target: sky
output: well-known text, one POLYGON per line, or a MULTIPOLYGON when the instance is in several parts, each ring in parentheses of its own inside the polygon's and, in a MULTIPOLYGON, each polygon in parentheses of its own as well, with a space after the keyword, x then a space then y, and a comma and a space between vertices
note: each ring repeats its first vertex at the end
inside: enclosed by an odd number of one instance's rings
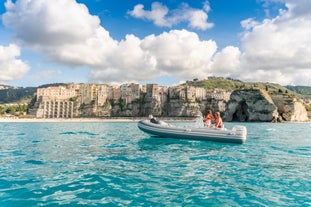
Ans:
POLYGON ((248 82, 270 82, 285 85, 300 85, 311 86, 311 0, 186 0, 182 1, 172 0, 161 1, 143 0, 52 0, 4 0, 0 5, 0 84, 15 86, 37 86, 50 83, 104 83, 117 84, 135 82, 142 84, 153 83, 169 86, 195 79, 205 79, 210 76, 228 77, 248 82))

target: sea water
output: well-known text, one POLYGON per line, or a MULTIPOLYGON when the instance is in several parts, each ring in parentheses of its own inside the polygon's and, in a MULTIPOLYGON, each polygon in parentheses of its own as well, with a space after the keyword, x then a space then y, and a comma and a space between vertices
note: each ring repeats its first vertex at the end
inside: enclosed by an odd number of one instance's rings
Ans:
MULTIPOLYGON (((0 123, 0 207, 57 206, 311 206, 311 123, 238 123, 247 127, 248 135, 246 144, 234 144, 203 141, 194 141, 151 137, 138 129, 136 122, 109 123, 105 122, 87 123, 69 123, 0 123)), ((180 122, 176 125, 190 125, 194 123, 180 122)), ((226 123, 226 128, 231 128, 235 123, 226 123)))

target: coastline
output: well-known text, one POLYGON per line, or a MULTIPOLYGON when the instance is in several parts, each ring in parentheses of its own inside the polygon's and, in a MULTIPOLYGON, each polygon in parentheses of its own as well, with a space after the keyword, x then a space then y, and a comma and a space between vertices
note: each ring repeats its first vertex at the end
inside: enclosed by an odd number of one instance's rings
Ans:
MULTIPOLYGON (((148 119, 148 117, 115 117, 95 118, 28 118, 8 117, 0 117, 0 123, 8 123, 29 122, 40 122, 44 123, 53 122, 55 123, 60 122, 68 122, 66 123, 75 122, 82 122, 80 123, 87 122, 137 122, 141 120, 148 119)), ((195 121, 195 117, 157 117, 161 120, 167 122, 172 122, 195 121)), ((293 121, 291 122, 280 122, 283 123, 311 123, 311 122, 310 118, 308 121, 302 122, 293 121)))
MULTIPOLYGON (((116 117, 96 118, 22 118, 4 117, 0 117, 0 123, 21 122, 137 122, 144 119, 147 119, 147 117, 116 117)), ((195 118, 187 117, 160 117, 159 119, 163 120, 164 121, 193 121, 194 119, 195 118)))
POLYGON ((124 118, 120 119, 111 119, 93 118, 70 118, 66 119, 62 118, 52 118, 48 119, 40 118, 0 118, 0 123, 3 122, 3 123, 16 122, 135 122, 139 120, 137 119, 133 119, 127 118, 129 119, 124 118))

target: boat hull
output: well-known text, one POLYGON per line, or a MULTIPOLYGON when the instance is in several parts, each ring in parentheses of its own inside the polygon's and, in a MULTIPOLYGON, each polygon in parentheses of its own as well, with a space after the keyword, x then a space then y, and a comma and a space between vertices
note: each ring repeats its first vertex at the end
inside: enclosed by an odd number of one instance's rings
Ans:
POLYGON ((228 130, 204 127, 200 128, 190 127, 180 127, 174 126, 167 124, 156 124, 152 123, 148 120, 143 120, 138 122, 138 128, 144 132, 148 134, 165 138, 173 138, 182 139, 197 140, 214 141, 218 142, 241 143, 239 144, 245 143, 246 139, 246 128, 243 126, 236 127, 235 130, 228 130))

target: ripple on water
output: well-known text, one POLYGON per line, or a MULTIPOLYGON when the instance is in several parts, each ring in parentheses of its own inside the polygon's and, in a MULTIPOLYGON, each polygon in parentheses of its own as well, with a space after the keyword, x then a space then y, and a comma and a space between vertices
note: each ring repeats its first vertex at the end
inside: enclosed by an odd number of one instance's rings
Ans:
MULTIPOLYGON (((311 175, 310 170, 311 141, 304 136, 296 133, 310 134, 310 125, 304 124, 283 124, 279 125, 251 123, 245 124, 248 128, 248 140, 244 145, 171 139, 153 138, 139 131, 135 123, 34 123, 6 125, 4 134, 4 126, 0 124, 0 137, 1 141, 0 152, 0 175, 0 206, 110 206, 270 206, 310 206, 311 175)), ((230 123, 225 124, 230 127, 230 123)))

